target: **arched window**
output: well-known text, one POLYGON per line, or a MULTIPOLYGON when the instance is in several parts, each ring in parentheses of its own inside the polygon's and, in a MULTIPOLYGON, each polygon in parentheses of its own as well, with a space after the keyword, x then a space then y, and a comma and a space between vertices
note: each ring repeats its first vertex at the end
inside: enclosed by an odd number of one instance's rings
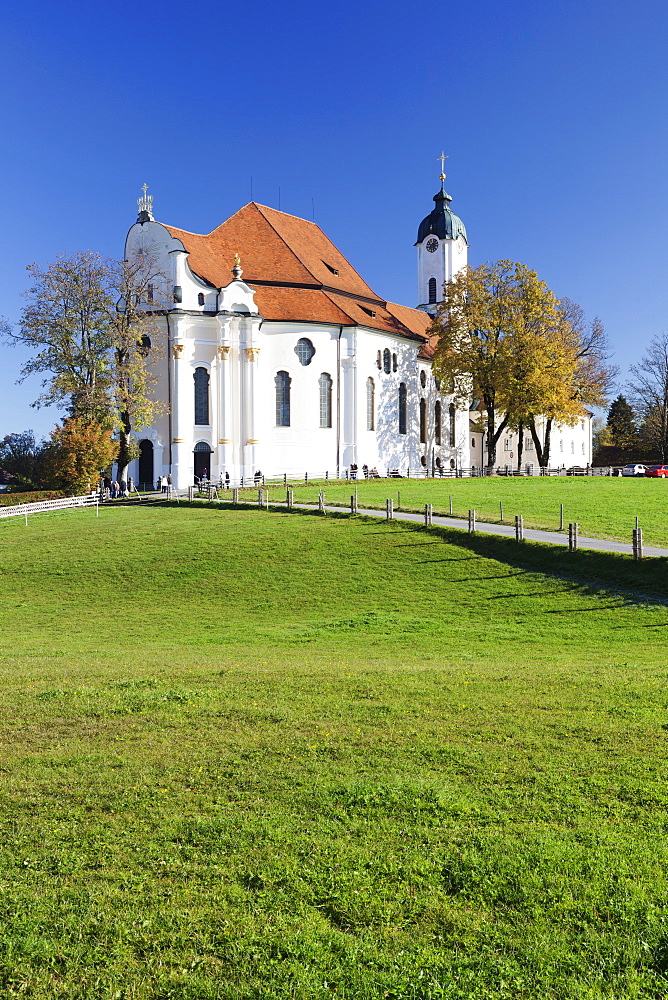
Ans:
POLYGON ((377 367, 380 371, 382 368, 382 359, 381 350, 378 350, 377 355, 377 367))
POLYGON ((205 300, 204 294, 200 292, 199 294, 198 292, 198 305, 203 307, 205 300))
POLYGON ((285 371, 280 371, 275 375, 276 397, 276 426, 290 426, 290 388, 291 380, 289 374, 285 371))
POLYGON ((456 442, 455 415, 456 412, 454 404, 450 404, 449 409, 449 443, 451 447, 454 447, 456 442))
POLYGON ((426 400, 422 398, 420 399, 419 410, 420 434, 420 443, 426 443, 426 400))
POLYGON ((301 365, 306 366, 310 364, 315 353, 315 349, 311 341, 307 338, 300 338, 295 347, 295 351, 301 365))
POLYGON ((429 304, 434 304, 437 300, 437 284, 436 279, 432 277, 429 279, 428 286, 428 300, 429 304))
POLYGON ((195 418, 195 425, 209 425, 209 373, 204 367, 198 367, 194 373, 195 418))
POLYGON ((395 373, 398 369, 398 363, 397 354, 393 352, 392 357, 392 369, 395 373))
POLYGON ((370 376, 367 380, 366 386, 367 420, 367 430, 375 430, 375 386, 374 381, 370 376))
POLYGON ((406 384, 402 382, 399 386, 398 400, 399 408, 399 434, 406 434, 407 418, 407 391, 406 384))
POLYGON ((320 428, 332 428, 332 379, 328 373, 322 373, 319 379, 320 397, 320 428))
POLYGON ((435 438, 435 442, 438 446, 442 444, 442 422, 441 403, 440 401, 436 401, 434 409, 435 438))
POLYGON ((420 384, 422 388, 426 388, 426 381, 427 379, 426 372, 423 368, 420 372, 420 384))
POLYGON ((391 370, 391 355, 390 350, 386 348, 383 352, 383 369, 386 374, 390 374, 391 370))

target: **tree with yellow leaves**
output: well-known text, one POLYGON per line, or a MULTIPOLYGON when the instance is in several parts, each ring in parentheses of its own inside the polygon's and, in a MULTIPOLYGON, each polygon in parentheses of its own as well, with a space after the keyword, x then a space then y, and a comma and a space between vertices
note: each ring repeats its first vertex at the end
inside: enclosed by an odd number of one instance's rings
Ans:
POLYGON ((100 473, 107 468, 116 457, 118 446, 112 437, 111 427, 80 417, 70 417, 54 429, 40 455, 41 474, 44 485, 56 489, 62 489, 75 494, 83 494, 98 483, 100 473))
POLYGON ((508 426, 520 431, 521 436, 528 425, 537 447, 540 465, 548 464, 550 431, 553 421, 572 422, 583 414, 584 403, 599 403, 610 378, 602 355, 603 333, 599 323, 587 328, 580 309, 566 300, 560 301, 535 272, 523 264, 504 260, 462 270, 444 288, 444 300, 439 306, 429 331, 439 337, 433 364, 435 376, 452 385, 458 402, 479 401, 485 413, 488 467, 494 468, 499 437, 508 426), (545 418, 545 437, 540 441, 537 426, 539 415, 545 418))

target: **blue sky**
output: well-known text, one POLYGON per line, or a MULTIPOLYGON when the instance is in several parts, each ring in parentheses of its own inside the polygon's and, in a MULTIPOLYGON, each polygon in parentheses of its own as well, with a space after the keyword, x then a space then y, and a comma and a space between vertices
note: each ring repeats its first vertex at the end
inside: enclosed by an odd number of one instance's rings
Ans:
MULTIPOLYGON (((668 328, 667 196, 668 8, 660 2, 470 2, 466 4, 376 2, 305 3, 157 2, 24 2, 4 6, 0 44, 3 216, 0 315, 18 321, 29 262, 48 263, 57 253, 89 249, 120 257, 143 181, 150 185, 157 219, 197 232, 208 232, 250 199, 252 177, 254 200, 277 207, 291 213, 315 219, 380 295, 405 304, 416 305, 414 235, 438 188, 439 152, 449 153, 446 187, 469 232, 471 264, 507 257, 533 266, 557 293, 578 301, 589 315, 603 318, 622 374, 654 335, 668 328)), ((33 427, 40 436, 49 432, 59 414, 29 407, 40 388, 34 378, 16 387, 22 351, 3 348, 0 369, 0 435, 33 427)))

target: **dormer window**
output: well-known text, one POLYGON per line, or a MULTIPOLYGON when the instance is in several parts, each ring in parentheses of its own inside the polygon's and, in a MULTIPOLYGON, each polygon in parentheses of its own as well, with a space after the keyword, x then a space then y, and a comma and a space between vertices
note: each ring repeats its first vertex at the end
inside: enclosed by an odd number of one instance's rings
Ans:
POLYGON ((363 305, 359 304, 361 309, 369 316, 373 318, 375 318, 377 313, 373 310, 363 305))
POLYGON ((199 306, 203 306, 205 302, 205 298, 204 294, 200 292, 199 294, 198 292, 198 304, 199 306))
POLYGON ((332 266, 325 261, 323 260, 322 262, 332 275, 337 276, 339 276, 339 270, 336 268, 332 266))

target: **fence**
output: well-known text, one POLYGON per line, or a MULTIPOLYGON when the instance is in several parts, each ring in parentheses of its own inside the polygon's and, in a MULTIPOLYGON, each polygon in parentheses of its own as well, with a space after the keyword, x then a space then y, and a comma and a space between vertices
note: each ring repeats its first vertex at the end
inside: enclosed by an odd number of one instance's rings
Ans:
POLYGON ((99 497, 97 492, 84 496, 68 497, 4 507, 0 505, 0 518, 17 517, 17 516, 26 518, 30 515, 41 513, 46 513, 70 508, 99 507, 99 497))
MULTIPOLYGON (((248 498, 240 499, 238 487, 234 487, 229 493, 219 491, 214 487, 210 487, 208 497, 209 501, 228 502, 235 505, 240 502, 245 505, 250 505, 255 502, 262 507, 280 507, 284 504, 287 509, 292 510, 296 506, 308 508, 310 504, 295 504, 293 489, 287 486, 285 500, 270 500, 269 490, 259 489, 256 502, 248 498)), ((469 533, 473 534, 480 530, 477 510, 468 508, 467 516, 453 515, 452 496, 449 496, 449 514, 436 515, 442 517, 455 516, 465 524, 469 533)), ((643 534, 636 517, 636 526, 632 534, 632 551, 635 560, 642 560, 644 556, 643 534)), ((343 511, 348 510, 352 516, 359 513, 357 487, 347 503, 341 500, 330 502, 329 507, 343 511)), ((521 543, 525 538, 524 516, 520 514, 514 516, 514 525, 509 525, 508 535, 521 543)), ((580 545, 579 523, 569 521, 567 539, 569 551, 578 552, 580 545)), ((401 497, 399 493, 396 508, 394 498, 386 498, 384 511, 386 520, 393 520, 396 512, 401 506, 401 497)), ((424 523, 427 528, 434 525, 433 503, 425 503, 423 511, 424 523)), ((317 497, 317 511, 323 515, 327 514, 327 504, 324 491, 319 489, 317 497)), ((553 529, 555 540, 564 528, 564 504, 559 505, 559 531, 553 529)), ((185 494, 189 500, 195 499, 195 487, 189 487, 185 494)), ((504 524, 503 504, 500 503, 500 521, 491 523, 504 524)), ((170 490, 170 498, 179 499, 179 492, 170 490)), ((545 532, 549 530, 543 527, 534 530, 545 532)), ((409 508, 410 512, 418 513, 416 508, 409 508)), ((382 508, 377 515, 382 517, 382 508)))
POLYGON ((339 475, 328 470, 285 473, 273 476, 260 474, 233 479, 203 480, 195 479, 195 487, 204 493, 214 489, 221 491, 227 489, 294 485, 301 483, 307 485, 312 482, 357 481, 389 479, 410 479, 414 480, 476 478, 483 478, 495 476, 529 477, 540 476, 609 476, 615 474, 615 467, 559 467, 549 468, 527 465, 520 471, 507 466, 484 467, 475 465, 470 467, 432 469, 411 467, 387 468, 382 474, 374 470, 343 470, 339 475))

